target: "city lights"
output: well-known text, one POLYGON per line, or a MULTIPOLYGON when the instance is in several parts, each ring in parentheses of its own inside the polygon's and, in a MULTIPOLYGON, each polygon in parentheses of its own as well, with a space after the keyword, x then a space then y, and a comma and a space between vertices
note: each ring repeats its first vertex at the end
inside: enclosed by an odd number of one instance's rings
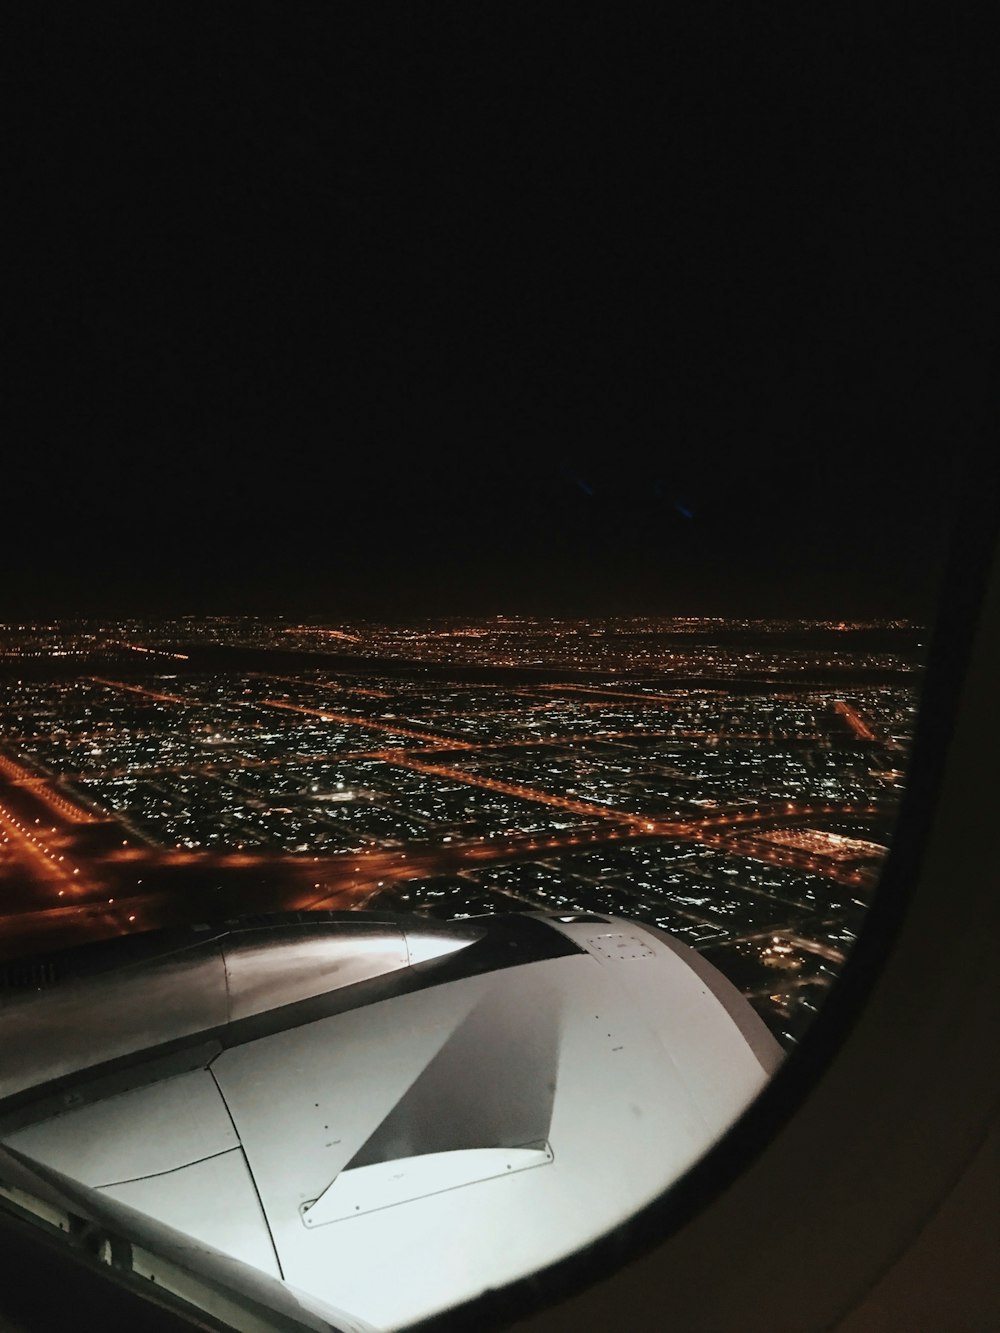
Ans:
MULTIPOLYGON (((605 912, 655 923, 700 950, 735 981, 788 1045, 831 980, 817 960, 839 964, 857 931, 888 844, 913 717, 919 671, 906 624, 883 625, 880 652, 851 653, 842 625, 694 619, 559 621, 521 617, 418 625, 292 626, 255 617, 6 626, 0 629, 0 658, 34 665, 9 682, 0 717, 3 869, 24 886, 7 904, 10 913, 66 896, 77 908, 65 938, 98 938, 137 921, 128 896, 142 893, 146 927, 202 916, 209 905, 230 914, 273 907, 399 907, 443 918, 531 908, 605 912), (356 657, 357 669, 289 671, 281 652, 328 643, 356 657), (231 651, 232 669, 202 669, 198 648, 231 651), (270 654, 272 671, 241 667, 240 653, 270 654), (389 676, 371 671, 369 658, 400 663, 389 676), (62 667, 50 678, 43 661, 58 654, 62 667), (778 965, 787 972, 787 986, 773 985, 778 965)), ((7 918, 11 943, 20 940, 14 915, 7 918)))

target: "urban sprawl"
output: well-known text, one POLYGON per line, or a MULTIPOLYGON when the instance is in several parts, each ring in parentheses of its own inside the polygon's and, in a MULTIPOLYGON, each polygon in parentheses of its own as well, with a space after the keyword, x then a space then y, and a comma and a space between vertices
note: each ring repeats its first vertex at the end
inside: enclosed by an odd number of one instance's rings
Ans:
POLYGON ((903 786, 919 697, 922 634, 910 624, 658 618, 558 621, 512 616, 393 625, 294 622, 250 616, 0 625, 0 946, 9 973, 49 949, 121 933, 269 911, 379 908, 458 918, 510 910, 608 913, 655 924, 705 955, 748 997, 787 1048, 800 1038, 861 928, 887 850, 903 786))

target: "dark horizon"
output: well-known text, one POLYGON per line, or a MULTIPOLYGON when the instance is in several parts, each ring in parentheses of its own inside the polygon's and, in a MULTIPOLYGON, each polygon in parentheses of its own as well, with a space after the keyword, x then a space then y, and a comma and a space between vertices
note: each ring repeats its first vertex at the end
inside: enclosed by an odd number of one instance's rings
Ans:
POLYGON ((149 585, 90 599, 85 589, 52 586, 40 580, 0 599, 0 624, 86 620, 167 619, 253 616, 309 623, 365 622, 387 624, 419 623, 452 618, 474 620, 505 616, 550 618, 555 620, 699 617, 739 620, 870 621, 906 620, 920 627, 934 622, 937 600, 928 588, 898 596, 862 597, 839 589, 822 598, 792 598, 756 586, 745 596, 730 586, 725 595, 679 598, 675 600, 627 599, 619 594, 596 596, 593 587, 570 598, 530 593, 484 598, 480 588, 465 589, 456 598, 440 592, 419 602, 408 587, 399 595, 365 593, 351 597, 327 600, 319 595, 273 591, 250 582, 221 595, 217 589, 205 596, 187 596, 178 589, 149 585))
POLYGON ((242 611, 337 617, 535 612, 930 617, 958 491, 974 473, 985 417, 985 349, 977 333, 978 288, 991 244, 979 212, 987 157, 968 103, 986 79, 981 47, 908 21, 905 34, 877 15, 789 14, 765 29, 749 14, 696 6, 582 18, 575 11, 400 13, 391 21, 306 5, 289 14, 157 13, 110 5, 100 21, 67 7, 21 15, 12 214, 19 229, 9 300, 17 325, 4 476, 7 565, 0 616, 242 611))

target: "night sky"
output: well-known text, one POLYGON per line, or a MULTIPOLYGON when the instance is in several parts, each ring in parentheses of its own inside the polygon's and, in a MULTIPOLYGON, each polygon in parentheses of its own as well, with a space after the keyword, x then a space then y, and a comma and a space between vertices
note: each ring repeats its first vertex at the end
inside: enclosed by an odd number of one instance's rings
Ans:
POLYGON ((335 617, 504 612, 927 615, 958 489, 975 470, 986 419, 985 273, 994 266, 982 200, 994 168, 984 135, 989 46, 959 12, 697 2, 581 8, 577 5, 31 4, 6 46, 15 108, 10 206, 18 237, 7 250, 14 386, 5 403, 1 615, 247 611, 335 617))

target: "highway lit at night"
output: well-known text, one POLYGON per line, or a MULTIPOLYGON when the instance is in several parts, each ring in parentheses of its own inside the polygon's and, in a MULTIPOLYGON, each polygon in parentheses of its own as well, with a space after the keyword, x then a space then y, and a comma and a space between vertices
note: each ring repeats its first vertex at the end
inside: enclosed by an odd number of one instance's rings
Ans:
POLYGON ((183 639, 169 622, 6 629, 1 650, 28 669, 10 685, 0 721, 5 952, 10 956, 113 934, 278 909, 401 907, 446 917, 551 907, 611 912, 658 924, 704 952, 736 981, 786 1044, 794 1041, 857 933, 890 836, 915 705, 915 659, 907 626, 877 627, 878 651, 848 651, 845 628, 815 625, 811 641, 801 625, 689 622, 540 622, 502 618, 458 628, 448 621, 410 629, 289 626, 256 620, 188 621, 183 639), (287 644, 347 647, 357 659, 287 658, 287 644), (203 669, 198 650, 204 644, 233 654, 227 669, 203 669), (516 651, 524 662, 547 661, 530 680, 511 660, 516 651), (416 646, 411 668, 393 657, 392 644, 416 646), (600 671, 611 643, 614 671, 600 671))

